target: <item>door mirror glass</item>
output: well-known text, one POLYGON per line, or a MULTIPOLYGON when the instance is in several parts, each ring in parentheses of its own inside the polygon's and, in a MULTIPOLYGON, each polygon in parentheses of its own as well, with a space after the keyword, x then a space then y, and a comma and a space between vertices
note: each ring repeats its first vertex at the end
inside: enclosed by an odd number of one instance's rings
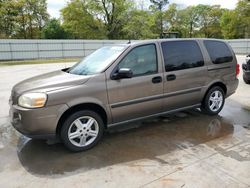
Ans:
POLYGON ((133 77, 133 73, 131 69, 127 68, 120 68, 117 72, 113 74, 112 79, 116 79, 114 80, 121 79, 126 79, 131 78, 133 77))

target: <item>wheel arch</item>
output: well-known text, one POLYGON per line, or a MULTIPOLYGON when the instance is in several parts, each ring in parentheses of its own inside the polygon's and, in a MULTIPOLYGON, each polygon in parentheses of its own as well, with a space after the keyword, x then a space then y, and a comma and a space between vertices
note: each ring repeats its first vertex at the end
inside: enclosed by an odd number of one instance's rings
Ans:
POLYGON ((62 127, 63 123, 67 118, 68 117, 75 112, 82 110, 90 110, 95 112, 99 114, 101 117, 105 126, 105 129, 107 129, 108 117, 107 113, 103 107, 95 103, 82 103, 80 104, 79 104, 72 106, 65 111, 61 116, 58 121, 56 129, 56 134, 60 133, 60 131, 62 127))
POLYGON ((207 89, 206 88, 205 95, 203 97, 202 102, 202 104, 206 96, 210 89, 217 86, 221 87, 224 92, 224 93, 226 97, 227 91, 227 89, 226 84, 225 84, 221 81, 217 81, 211 84, 210 85, 207 89))

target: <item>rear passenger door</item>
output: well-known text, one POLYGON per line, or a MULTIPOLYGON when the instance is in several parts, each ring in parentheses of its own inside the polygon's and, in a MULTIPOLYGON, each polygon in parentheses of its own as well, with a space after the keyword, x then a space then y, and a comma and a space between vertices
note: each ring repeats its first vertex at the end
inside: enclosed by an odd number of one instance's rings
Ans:
POLYGON ((167 111, 190 106, 198 104, 201 102, 203 96, 201 94, 202 87, 206 85, 207 75, 207 69, 204 65, 204 59, 200 48, 198 42, 191 40, 184 40, 182 41, 170 41, 162 42, 161 44, 164 62, 165 67, 164 78, 164 110, 167 111))

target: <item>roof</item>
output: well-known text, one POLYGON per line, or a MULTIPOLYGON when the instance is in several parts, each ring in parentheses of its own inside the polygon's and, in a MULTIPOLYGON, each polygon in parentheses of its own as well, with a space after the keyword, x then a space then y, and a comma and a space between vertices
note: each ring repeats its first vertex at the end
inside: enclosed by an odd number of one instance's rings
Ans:
POLYGON ((144 44, 152 42, 160 42, 175 41, 188 41, 192 40, 193 42, 193 40, 198 41, 208 40, 215 41, 220 41, 225 42, 225 41, 220 39, 204 38, 171 38, 167 39, 155 39, 143 40, 131 41, 131 45, 135 44, 139 45, 137 44, 144 44))

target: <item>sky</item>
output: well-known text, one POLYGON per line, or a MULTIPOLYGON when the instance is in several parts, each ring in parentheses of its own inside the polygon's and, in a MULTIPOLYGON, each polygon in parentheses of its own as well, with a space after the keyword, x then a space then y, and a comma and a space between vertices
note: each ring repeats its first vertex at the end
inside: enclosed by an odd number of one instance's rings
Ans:
MULTIPOLYGON (((238 0, 169 0, 170 3, 173 3, 180 4, 188 6, 191 5, 204 4, 213 5, 217 4, 221 5, 222 8, 234 9, 238 0)), ((48 11, 51 16, 51 17, 58 18, 60 17, 60 9, 61 9, 66 5, 68 0, 47 0, 48 4, 48 11)), ((142 0, 136 0, 139 1, 144 1, 142 0)))

